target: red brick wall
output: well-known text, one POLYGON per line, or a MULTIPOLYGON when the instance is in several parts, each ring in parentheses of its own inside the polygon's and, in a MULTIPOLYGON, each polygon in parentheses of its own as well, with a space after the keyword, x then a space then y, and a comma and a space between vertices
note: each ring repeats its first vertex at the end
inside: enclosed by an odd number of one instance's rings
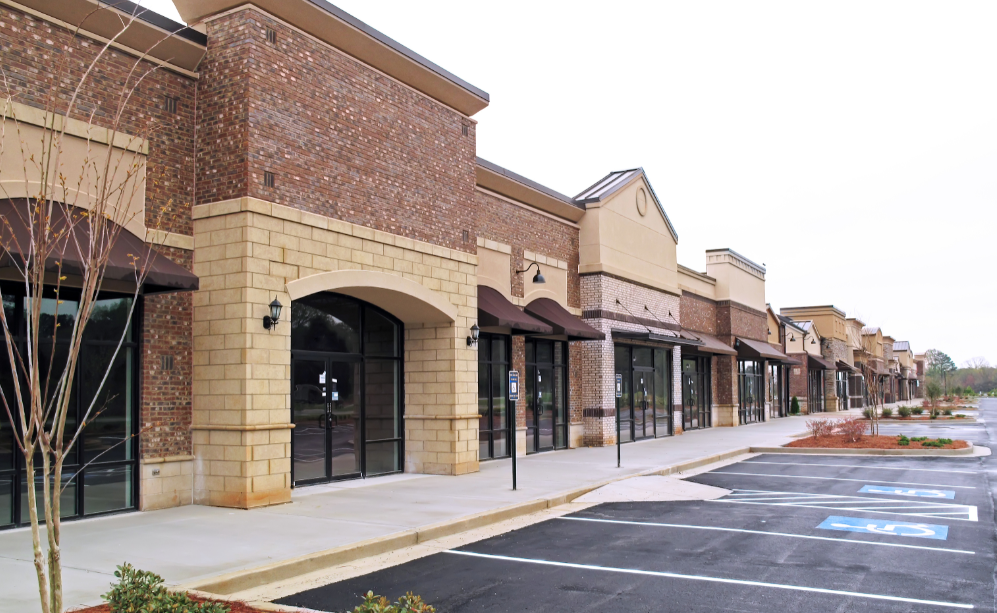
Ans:
POLYGON ((198 203, 247 195, 388 232, 472 253, 476 250, 472 198, 475 185, 475 123, 457 112, 252 8, 211 21, 208 27, 209 47, 203 70, 205 85, 201 114, 205 136, 200 174, 207 185, 199 186, 198 203), (275 188, 263 187, 264 171, 275 173, 275 188), (266 27, 276 29, 277 44, 266 42, 266 27))
MULTIPOLYGON (((145 205, 147 226, 183 235, 192 235, 191 205, 194 195, 194 118, 196 85, 192 79, 143 61, 135 74, 147 73, 130 98, 117 128, 121 132, 149 140, 145 205), (164 96, 178 97, 177 114, 166 113, 164 96)), ((144 297, 142 308, 140 384, 141 453, 143 458, 190 454, 191 383, 191 293, 144 297), (174 356, 174 370, 168 374, 160 371, 162 354, 174 356)), ((82 37, 74 39, 72 32, 13 9, 0 6, 0 64, 5 72, 14 101, 64 115, 73 89, 103 45, 82 37)), ((110 50, 100 60, 81 92, 77 104, 68 114, 75 119, 89 121, 91 114, 94 126, 113 128, 120 92, 137 59, 120 51, 110 50)), ((162 255, 190 269, 192 252, 170 248, 157 248, 162 255)))
POLYGON ((568 266, 567 284, 568 296, 568 306, 580 308, 580 284, 578 272, 579 229, 480 191, 474 193, 474 204, 477 211, 477 232, 479 236, 512 246, 510 272, 513 296, 524 297, 524 274, 514 274, 516 270, 523 270, 527 263, 524 259, 524 251, 528 250, 567 262, 568 266))
POLYGON ((715 301, 692 294, 688 292, 683 292, 680 301, 680 317, 681 325, 686 328, 712 335, 717 334, 717 311, 715 301))
POLYGON ((733 337, 738 336, 754 340, 767 341, 767 316, 762 312, 751 309, 730 301, 721 301, 717 307, 717 334, 723 337, 729 337, 728 341, 733 342, 733 337))

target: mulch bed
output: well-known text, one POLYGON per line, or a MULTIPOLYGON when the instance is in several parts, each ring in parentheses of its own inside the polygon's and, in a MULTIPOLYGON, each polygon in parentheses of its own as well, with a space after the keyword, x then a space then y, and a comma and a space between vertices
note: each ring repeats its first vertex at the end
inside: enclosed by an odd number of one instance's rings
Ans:
MULTIPOLYGON (((257 608, 251 607, 241 602, 220 601, 225 605, 229 607, 230 613, 269 613, 257 608)), ((110 605, 104 604, 98 606, 71 610, 71 613, 111 613, 110 605)), ((191 599, 202 603, 205 599, 199 598, 192 596, 191 599)))
POLYGON ((876 436, 865 435, 858 441, 848 441, 844 435, 832 435, 820 438, 808 437, 790 442, 784 447, 804 448, 853 449, 961 449, 970 446, 965 440, 955 440, 951 443, 940 448, 936 447, 924 447, 920 442, 910 441, 909 445, 905 446, 898 445, 898 436, 876 436))
MULTIPOLYGON (((922 416, 900 417, 902 416, 880 417, 881 420, 911 421, 916 421, 931 420, 930 416, 922 415, 922 416)), ((939 415, 934 421, 948 420, 953 419, 967 419, 965 418, 959 418, 954 415, 952 416, 947 416, 939 415)), ((867 418, 860 418, 864 421, 871 421, 867 418)))

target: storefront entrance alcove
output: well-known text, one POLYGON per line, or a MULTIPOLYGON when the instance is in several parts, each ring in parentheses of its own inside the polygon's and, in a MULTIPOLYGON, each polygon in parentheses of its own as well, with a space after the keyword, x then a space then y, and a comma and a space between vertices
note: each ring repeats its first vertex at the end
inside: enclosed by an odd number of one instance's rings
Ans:
POLYGON ((403 454, 402 393, 402 323, 382 310, 357 299, 329 292, 320 292, 293 301, 291 323, 292 372, 291 401, 292 420, 295 425, 292 436, 292 480, 296 486, 340 479, 363 477, 401 471, 403 454))
POLYGON ((618 404, 621 442, 672 435, 671 381, 671 351, 665 349, 617 344, 614 349, 616 374, 620 375, 622 386, 618 404))

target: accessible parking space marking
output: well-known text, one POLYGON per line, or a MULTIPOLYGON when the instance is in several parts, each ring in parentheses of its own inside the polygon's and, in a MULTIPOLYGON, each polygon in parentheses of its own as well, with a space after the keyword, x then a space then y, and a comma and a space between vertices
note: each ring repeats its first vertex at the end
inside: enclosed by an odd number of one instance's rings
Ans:
POLYGON ((947 540, 948 526, 939 525, 881 520, 835 516, 830 516, 817 527, 823 529, 895 536, 901 536, 942 540, 947 540))
POLYGON ((954 499, 956 492, 949 490, 906 489, 900 488, 891 488, 882 486, 870 485, 866 485, 859 490, 859 493, 868 493, 907 496, 914 497, 935 498, 954 499))
POLYGON ((787 462, 759 461, 751 460, 741 462, 738 464, 761 464, 791 466, 793 467, 814 466, 841 467, 847 468, 889 470, 948 473, 959 474, 979 474, 975 471, 957 470, 953 469, 947 470, 937 469, 915 468, 860 465, 846 464, 830 464, 818 463, 796 462, 793 463, 787 462))
POLYGON ((490 554, 485 554, 468 551, 450 550, 444 553, 512 562, 577 569, 676 579, 778 589, 878 600, 964 609, 974 609, 972 604, 919 599, 906 597, 839 590, 726 578, 626 568, 601 566, 490 554))
POLYGON ((973 486, 963 486, 944 484, 945 485, 923 483, 907 482, 886 481, 864 478, 865 479, 849 478, 825 477, 801 475, 767 474, 724 471, 714 471, 705 474, 722 475, 733 475, 763 477, 802 479, 839 481, 862 482, 867 483, 871 481, 878 483, 894 485, 915 485, 933 487, 950 487, 962 489, 977 489, 973 486))
POLYGON ((787 506, 836 510, 843 510, 925 517, 943 518, 964 521, 978 521, 978 507, 971 505, 927 502, 912 500, 887 499, 844 495, 830 495, 796 492, 734 489, 730 496, 704 502, 760 505, 771 506, 787 506), (897 506, 882 506, 886 504, 897 506))
MULTIPOLYGON (((946 548, 871 541, 864 541, 849 539, 756 530, 731 528, 712 526, 704 526, 650 522, 643 522, 620 520, 611 520, 596 518, 570 517, 560 517, 559 520, 583 521, 612 524, 682 529, 690 529, 710 531, 729 532, 758 535, 795 538, 853 544, 905 548, 951 553, 975 555, 973 551, 946 548)), ((880 520, 861 520, 870 523, 880 520)), ((890 522, 894 524, 903 524, 907 522, 890 522)), ((825 527, 822 524, 819 528, 825 527)), ((857 532, 861 530, 851 530, 857 532)))

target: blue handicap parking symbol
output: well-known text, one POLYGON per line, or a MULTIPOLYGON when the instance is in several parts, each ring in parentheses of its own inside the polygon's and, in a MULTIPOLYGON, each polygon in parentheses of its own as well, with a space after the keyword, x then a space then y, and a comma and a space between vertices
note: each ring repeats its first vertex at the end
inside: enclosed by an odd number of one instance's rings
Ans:
POLYGON ((943 525, 939 525, 883 520, 837 516, 830 516, 817 528, 895 536, 902 536, 946 540, 948 527, 943 525))
POLYGON ((955 495, 954 491, 934 489, 916 489, 888 486, 866 485, 858 491, 861 493, 867 493, 919 497, 941 499, 954 499, 955 495))

